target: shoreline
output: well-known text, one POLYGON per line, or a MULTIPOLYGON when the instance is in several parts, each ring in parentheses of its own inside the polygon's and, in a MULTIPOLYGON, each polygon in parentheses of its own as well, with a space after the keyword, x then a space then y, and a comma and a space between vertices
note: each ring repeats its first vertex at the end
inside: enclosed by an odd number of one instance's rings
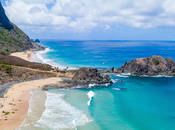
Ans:
POLYGON ((0 98, 1 104, 0 113, 1 118, 0 129, 4 130, 15 129, 19 127, 20 126, 27 115, 28 110, 29 106, 29 101, 32 95, 30 92, 32 90, 38 89, 44 86, 44 85, 53 84, 59 84, 60 80, 61 81, 63 80, 60 78, 49 78, 45 79, 41 79, 29 81, 21 82, 22 83, 17 83, 11 86, 4 95, 5 98, 0 98), (3 108, 2 106, 3 104, 3 108), (4 112, 6 113, 3 113, 4 112))
POLYGON ((43 57, 42 55, 52 50, 48 49, 50 48, 45 48, 45 50, 37 50, 33 51, 29 50, 26 52, 16 52, 9 55, 14 56, 30 62, 35 62, 44 64, 48 64, 52 66, 53 68, 57 67, 61 70, 65 70, 65 69, 70 70, 76 70, 79 68, 76 68, 68 66, 68 69, 67 68, 67 66, 61 65, 55 62, 48 58, 48 59, 43 57))

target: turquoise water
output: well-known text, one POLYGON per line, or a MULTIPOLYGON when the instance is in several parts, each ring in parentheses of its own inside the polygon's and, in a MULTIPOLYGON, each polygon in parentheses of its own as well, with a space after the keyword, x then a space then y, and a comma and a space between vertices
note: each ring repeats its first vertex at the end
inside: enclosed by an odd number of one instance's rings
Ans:
MULTIPOLYGON (((81 89, 85 86, 77 86, 76 88, 59 90, 52 88, 49 92, 37 91, 33 92, 33 98, 31 99, 30 110, 26 121, 22 127, 22 129, 51 130, 76 130, 74 129, 83 130, 174 130, 175 128, 175 86, 175 78, 171 77, 164 77, 160 76, 154 77, 142 77, 127 75, 109 75, 116 82, 112 85, 94 86, 90 87, 87 89, 81 89), (40 101, 40 105, 38 107, 34 105, 34 102, 40 101), (92 97, 89 106, 88 102, 90 99, 87 94, 88 94, 92 97), (33 117, 31 113, 37 113, 37 117, 33 117), (116 81, 121 78, 124 82, 116 81), (39 95, 42 95, 42 99, 39 95)), ((121 41, 77 41, 42 41, 41 44, 51 48, 53 50, 43 55, 48 58, 57 63, 78 68, 85 65, 100 68, 110 68, 113 66, 118 67, 122 65, 127 61, 137 58, 155 55, 161 55, 164 57, 170 57, 175 59, 175 54, 174 56, 175 49, 174 42, 136 41, 121 41), (104 66, 103 62, 109 62, 104 66)))
POLYGON ((45 40, 41 40, 41 44, 51 49, 51 51, 46 54, 44 54, 44 59, 48 58, 47 63, 52 62, 48 60, 52 59, 55 62, 65 66, 74 67, 78 68, 86 66, 87 67, 105 68, 109 68, 113 67, 118 68, 124 64, 125 62, 130 61, 136 58, 149 57, 153 55, 160 55, 166 58, 166 57, 170 57, 175 60, 175 54, 174 56, 175 48, 175 41, 69 41, 45 40), (108 64, 103 65, 103 63, 107 63, 108 64))

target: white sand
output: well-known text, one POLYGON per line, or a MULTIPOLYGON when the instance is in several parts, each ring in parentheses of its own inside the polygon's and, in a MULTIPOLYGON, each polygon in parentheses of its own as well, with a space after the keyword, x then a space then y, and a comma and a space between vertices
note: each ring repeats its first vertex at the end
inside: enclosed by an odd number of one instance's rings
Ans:
POLYGON ((31 97, 31 95, 30 91, 34 89, 37 89, 45 85, 52 84, 56 84, 63 80, 60 78, 47 78, 49 79, 44 79, 36 80, 20 83, 14 85, 10 88, 8 90, 4 97, 6 98, 0 98, 0 104, 1 102, 4 106, 1 108, 0 109, 0 125, 0 130, 13 130, 17 128, 21 125, 25 117, 26 117, 29 106, 29 101, 31 97), (10 112, 10 114, 6 115, 1 111, 10 112))
POLYGON ((12 53, 11 56, 13 56, 18 57, 27 61, 30 61, 30 56, 31 58, 32 52, 30 51, 26 52, 20 52, 12 53))

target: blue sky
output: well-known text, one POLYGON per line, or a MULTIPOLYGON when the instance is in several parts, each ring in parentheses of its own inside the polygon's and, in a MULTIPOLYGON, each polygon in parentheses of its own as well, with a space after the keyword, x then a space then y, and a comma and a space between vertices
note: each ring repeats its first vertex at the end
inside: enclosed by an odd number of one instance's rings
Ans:
POLYGON ((53 0, 1 0, 4 7, 7 15, 11 21, 21 28, 24 32, 28 34, 30 38, 49 39, 65 39, 88 40, 175 40, 175 1, 173 0, 106 0, 53 0))

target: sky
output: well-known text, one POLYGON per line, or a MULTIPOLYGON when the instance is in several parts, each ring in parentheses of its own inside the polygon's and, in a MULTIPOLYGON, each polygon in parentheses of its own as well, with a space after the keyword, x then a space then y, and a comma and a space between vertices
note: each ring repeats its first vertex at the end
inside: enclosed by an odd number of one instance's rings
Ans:
POLYGON ((10 20, 12 22, 22 29, 30 38, 35 39, 37 38, 42 39, 49 39, 84 40, 175 40, 175 0, 1 0, 5 10, 6 14, 10 20))

